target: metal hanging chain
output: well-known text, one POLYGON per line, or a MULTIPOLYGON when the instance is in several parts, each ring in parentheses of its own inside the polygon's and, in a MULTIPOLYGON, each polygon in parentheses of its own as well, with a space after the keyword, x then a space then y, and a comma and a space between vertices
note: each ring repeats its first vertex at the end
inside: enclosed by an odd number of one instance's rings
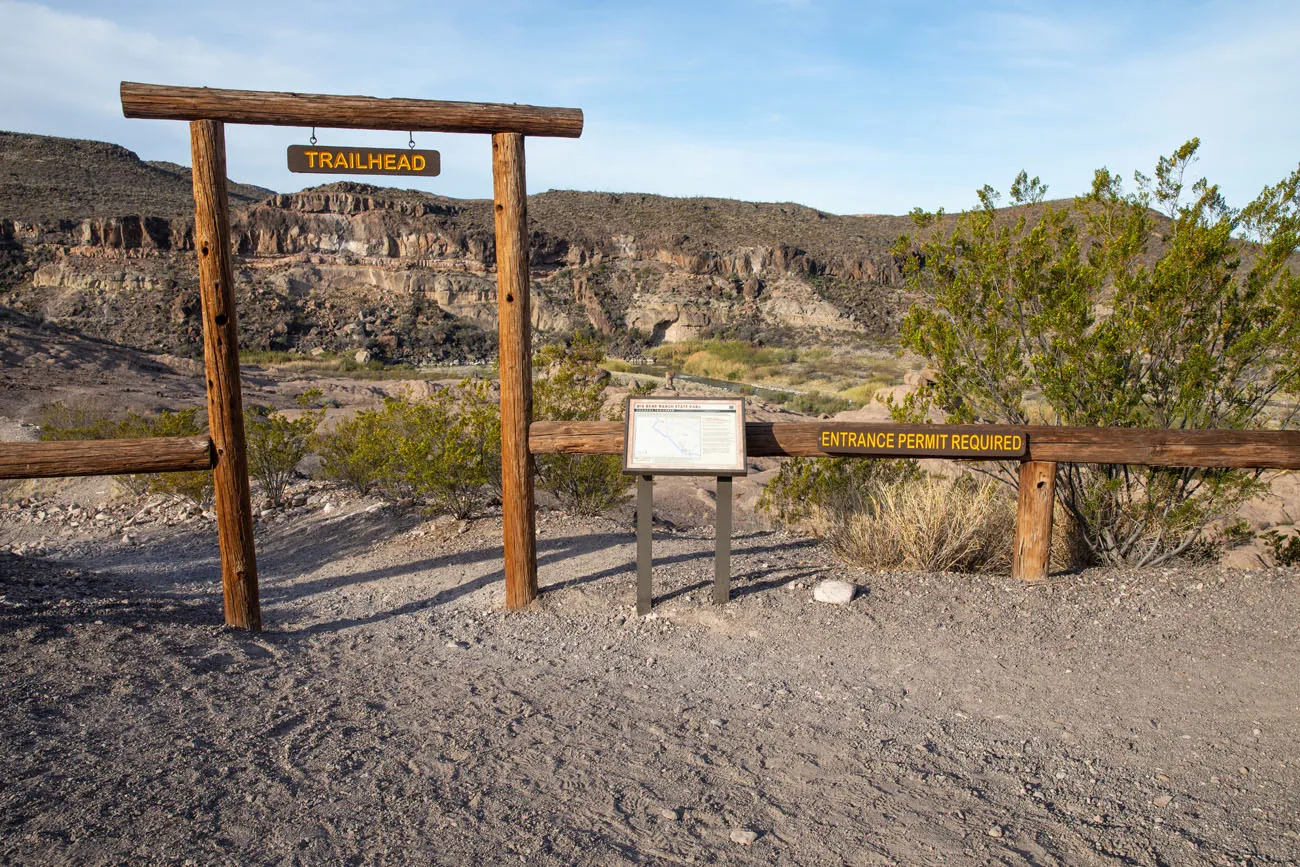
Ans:
POLYGON ((317 144, 317 138, 315 132, 315 128, 313 125, 312 129, 312 133, 309 142, 313 146, 317 144))
POLYGON ((408 132, 409 139, 408 143, 408 147, 413 150, 416 146, 413 136, 413 132, 408 132))

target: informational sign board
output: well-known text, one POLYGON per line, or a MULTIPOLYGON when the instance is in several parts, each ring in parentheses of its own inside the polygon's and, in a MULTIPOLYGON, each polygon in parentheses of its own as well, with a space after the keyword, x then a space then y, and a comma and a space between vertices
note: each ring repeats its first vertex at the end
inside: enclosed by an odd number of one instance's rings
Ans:
POLYGON ((288 167, 290 171, 300 173, 431 176, 440 174, 440 152, 432 150, 396 149, 383 149, 363 147, 329 147, 322 145, 291 145, 287 152, 288 167))
POLYGON ((653 475, 667 474, 729 476, 746 474, 744 398, 633 398, 628 399, 626 411, 626 430, 623 468, 626 473, 653 475))
POLYGON ((818 447, 829 454, 923 457, 945 457, 971 459, 986 458, 990 459, 1019 458, 1027 452, 1027 437, 1021 432, 975 431, 957 426, 923 425, 826 425, 818 431, 818 447))

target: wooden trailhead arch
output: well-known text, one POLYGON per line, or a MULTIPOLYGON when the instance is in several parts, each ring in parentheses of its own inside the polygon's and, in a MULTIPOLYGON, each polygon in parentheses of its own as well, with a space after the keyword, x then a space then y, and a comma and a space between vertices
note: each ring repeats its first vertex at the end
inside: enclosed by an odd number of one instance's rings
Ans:
POLYGON ((261 622, 240 380, 228 207, 224 123, 286 126, 484 134, 491 135, 499 318, 505 566, 508 608, 520 608, 530 603, 537 593, 533 469, 527 439, 532 410, 530 316, 524 136, 580 137, 585 119, 579 109, 516 105, 175 87, 122 82, 120 99, 127 118, 182 120, 190 122, 195 208, 195 248, 198 255, 210 437, 209 460, 213 472, 226 623, 259 631, 261 622))

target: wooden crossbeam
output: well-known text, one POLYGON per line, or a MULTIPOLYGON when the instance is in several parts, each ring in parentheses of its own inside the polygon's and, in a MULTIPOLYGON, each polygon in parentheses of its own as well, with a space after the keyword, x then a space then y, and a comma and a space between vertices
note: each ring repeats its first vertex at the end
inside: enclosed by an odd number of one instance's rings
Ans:
MULTIPOLYGON (((1028 438, 1028 450, 1023 460, 1050 462, 1074 462, 1169 466, 1300 469, 1300 431, 1176 430, 1137 428, 1087 428, 1056 426, 936 425, 923 427, 926 431, 973 434, 1022 434, 1028 438)), ((624 422, 573 422, 537 421, 530 426, 529 447, 534 454, 556 453, 579 454, 619 454, 623 453, 624 422)), ((875 430, 882 426, 826 422, 750 423, 746 425, 747 451, 750 457, 831 456, 843 453, 821 447, 821 431, 827 428, 875 430)))
POLYGON ((524 105, 237 90, 160 85, 123 81, 119 89, 125 118, 184 120, 209 120, 230 123, 285 126, 461 133, 518 133, 523 135, 576 138, 581 135, 585 119, 580 109, 524 105))
POLYGON ((34 442, 0 442, 0 479, 19 479, 53 477, 137 474, 211 469, 213 462, 212 442, 205 436, 190 437, 34 442))

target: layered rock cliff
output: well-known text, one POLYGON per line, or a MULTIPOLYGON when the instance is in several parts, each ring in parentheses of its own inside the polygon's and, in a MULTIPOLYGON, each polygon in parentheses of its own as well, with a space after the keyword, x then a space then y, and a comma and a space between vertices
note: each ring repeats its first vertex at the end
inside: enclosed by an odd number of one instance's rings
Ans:
MULTIPOLYGON (((908 226, 907 218, 830 215, 797 205, 556 191, 529 197, 534 325, 545 334, 590 327, 626 343, 651 343, 726 334, 775 338, 818 335, 827 341, 890 336, 906 303, 889 243, 908 226)), ((495 341, 496 302, 491 204, 345 182, 289 194, 232 193, 232 233, 242 341, 249 348, 368 350, 380 357, 414 362, 488 356, 495 341)), ((107 192, 94 186, 95 171, 77 175, 90 190, 77 197, 75 183, 53 184, 42 193, 30 175, 19 194, 0 184, 0 304, 127 345, 190 354, 199 351, 198 298, 186 173, 176 167, 159 169, 114 146, 3 133, 0 137, 0 165, 12 168, 38 150, 45 165, 101 159, 100 173, 115 180, 107 192), (157 210, 119 192, 123 166, 153 183, 157 210)))

